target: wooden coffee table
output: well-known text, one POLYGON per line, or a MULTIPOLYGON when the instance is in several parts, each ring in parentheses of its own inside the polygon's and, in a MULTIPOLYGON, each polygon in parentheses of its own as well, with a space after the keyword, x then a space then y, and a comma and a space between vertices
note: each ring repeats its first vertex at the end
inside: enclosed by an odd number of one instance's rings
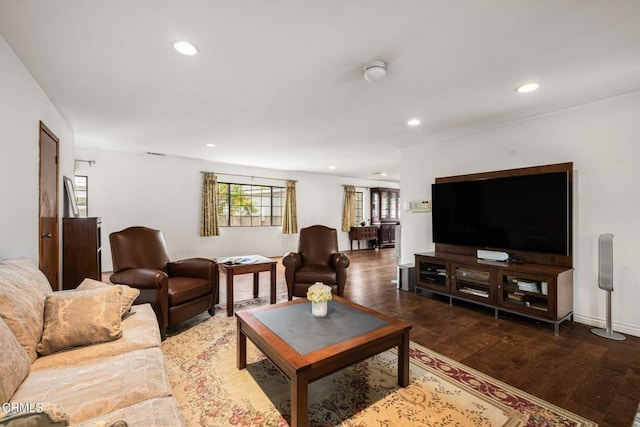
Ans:
POLYGON ((290 380, 291 406, 291 426, 308 426, 308 384, 312 382, 393 347, 398 347, 398 384, 405 388, 409 382, 409 333, 411 325, 401 320, 390 317, 337 296, 333 296, 333 300, 329 302, 329 315, 325 318, 316 318, 311 315, 310 303, 304 298, 278 304, 237 312, 237 366, 240 370, 246 367, 246 342, 247 336, 290 380))
POLYGON ((234 276, 240 274, 253 273, 253 294, 254 298, 258 297, 259 287, 259 273, 265 271, 270 271, 270 303, 275 305, 276 299, 276 269, 277 261, 260 255, 243 256, 222 258, 217 259, 219 272, 226 274, 226 304, 227 316, 233 316, 233 293, 234 285, 233 287, 234 276))

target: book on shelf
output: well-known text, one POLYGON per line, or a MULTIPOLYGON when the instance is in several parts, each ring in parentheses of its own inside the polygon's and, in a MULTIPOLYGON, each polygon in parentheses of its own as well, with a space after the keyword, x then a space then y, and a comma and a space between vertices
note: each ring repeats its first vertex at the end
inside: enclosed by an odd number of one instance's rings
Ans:
POLYGON ((507 298, 513 301, 524 301, 524 295, 514 292, 508 292, 507 294, 507 298))

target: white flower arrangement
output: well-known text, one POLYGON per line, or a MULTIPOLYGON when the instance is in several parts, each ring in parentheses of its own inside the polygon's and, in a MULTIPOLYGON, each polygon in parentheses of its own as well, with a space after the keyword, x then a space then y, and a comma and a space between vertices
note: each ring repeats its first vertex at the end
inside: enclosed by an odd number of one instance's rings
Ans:
POLYGON ((321 282, 317 282, 308 288, 307 297, 308 300, 314 303, 325 302, 332 299, 331 287, 326 285, 321 282))

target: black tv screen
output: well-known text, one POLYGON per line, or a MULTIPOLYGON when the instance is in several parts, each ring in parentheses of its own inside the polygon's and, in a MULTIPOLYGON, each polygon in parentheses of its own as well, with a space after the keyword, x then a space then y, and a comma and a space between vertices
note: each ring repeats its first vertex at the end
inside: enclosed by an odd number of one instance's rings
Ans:
POLYGON ((433 239, 435 243, 468 246, 493 249, 511 250, 570 255, 571 223, 571 196, 568 172, 554 172, 539 174, 432 184, 432 205, 433 239))

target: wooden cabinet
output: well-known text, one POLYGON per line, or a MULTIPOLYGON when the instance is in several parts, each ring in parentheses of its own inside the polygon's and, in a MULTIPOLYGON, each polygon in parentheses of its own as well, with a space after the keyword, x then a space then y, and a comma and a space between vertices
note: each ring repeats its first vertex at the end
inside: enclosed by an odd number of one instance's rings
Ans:
POLYGON ((453 298, 470 301, 494 308, 496 319, 500 311, 512 313, 554 324, 554 333, 558 335, 560 323, 573 316, 573 269, 568 267, 544 265, 527 263, 514 264, 480 260, 472 256, 438 252, 415 254, 416 276, 416 292, 422 290, 450 296, 450 302, 453 298))
POLYGON ((372 225, 378 227, 378 243, 382 247, 395 245, 395 236, 396 226, 400 224, 400 197, 398 189, 382 188, 372 188, 370 191, 372 225))
POLYGON ((63 289, 75 289, 86 277, 100 281, 102 272, 101 265, 101 218, 92 217, 88 218, 63 218, 63 289))
POLYGON ((360 250, 360 241, 364 240, 368 243, 370 241, 375 241, 375 245, 378 246, 378 231, 377 227, 371 226, 362 226, 360 227, 351 227, 349 232, 350 246, 351 250, 353 250, 353 242, 354 240, 358 242, 358 250, 360 250))
POLYGON ((381 247, 391 247, 395 246, 396 236, 396 231, 397 223, 380 223, 378 231, 378 237, 379 243, 381 247))

